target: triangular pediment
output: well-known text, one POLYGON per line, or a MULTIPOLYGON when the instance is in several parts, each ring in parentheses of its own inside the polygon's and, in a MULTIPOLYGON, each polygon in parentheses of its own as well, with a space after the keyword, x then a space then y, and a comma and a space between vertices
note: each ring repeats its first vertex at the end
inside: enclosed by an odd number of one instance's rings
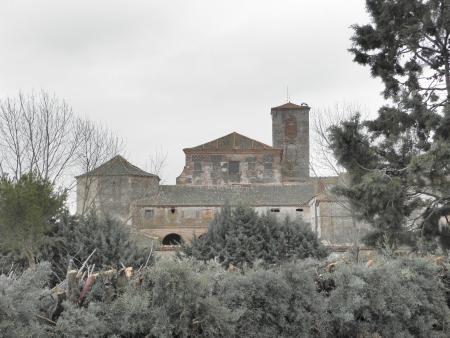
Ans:
POLYGON ((273 149, 272 147, 263 143, 250 138, 235 132, 224 136, 209 142, 200 145, 195 147, 184 149, 187 150, 217 150, 221 151, 234 150, 254 150, 269 149, 273 149))

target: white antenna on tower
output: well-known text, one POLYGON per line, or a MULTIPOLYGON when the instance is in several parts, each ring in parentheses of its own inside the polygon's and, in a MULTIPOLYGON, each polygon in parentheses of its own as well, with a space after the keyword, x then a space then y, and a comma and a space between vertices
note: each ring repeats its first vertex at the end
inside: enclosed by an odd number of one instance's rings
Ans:
POLYGON ((287 85, 286 90, 286 94, 287 102, 290 102, 289 92, 289 88, 287 85))

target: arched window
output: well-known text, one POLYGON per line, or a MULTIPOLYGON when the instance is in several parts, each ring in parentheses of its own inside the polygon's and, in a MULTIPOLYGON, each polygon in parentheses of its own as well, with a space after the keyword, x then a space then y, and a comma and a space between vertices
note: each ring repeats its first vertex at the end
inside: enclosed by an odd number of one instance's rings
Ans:
POLYGON ((180 245, 183 241, 180 235, 179 235, 175 233, 172 233, 165 236, 162 241, 162 245, 180 245))

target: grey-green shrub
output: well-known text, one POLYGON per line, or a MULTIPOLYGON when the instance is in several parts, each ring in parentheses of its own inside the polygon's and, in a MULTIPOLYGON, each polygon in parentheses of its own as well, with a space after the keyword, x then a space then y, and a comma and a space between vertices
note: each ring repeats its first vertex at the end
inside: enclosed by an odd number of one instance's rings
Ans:
POLYGON ((423 259, 401 258, 383 261, 370 268, 363 265, 341 261, 332 272, 325 272, 326 262, 309 259, 294 261, 270 267, 256 264, 233 273, 225 271, 220 265, 192 260, 170 261, 160 261, 146 270, 142 276, 131 280, 129 284, 110 293, 110 286, 99 279, 82 307, 66 302, 55 327, 48 326, 36 318, 48 295, 45 285, 49 272, 48 265, 39 266, 39 271, 27 270, 23 275, 12 278, 0 275, 0 336, 43 336, 47 330, 54 335, 65 337, 281 337, 449 337, 450 311, 446 302, 445 287, 441 281, 443 268, 423 259), (325 287, 324 281, 329 281, 325 287))
POLYGON ((36 317, 38 315, 46 316, 40 311, 49 299, 50 293, 46 287, 49 279, 50 271, 50 265, 47 263, 42 263, 37 265, 35 270, 28 269, 19 275, 11 274, 0 274, 0 337, 43 337, 48 326, 36 317))
POLYGON ((143 336, 156 337, 233 337, 234 325, 234 315, 225 305, 221 303, 214 293, 214 285, 225 272, 220 270, 209 267, 199 269, 195 264, 185 261, 183 262, 167 262, 151 268, 144 274, 142 286, 138 287, 130 287, 111 304, 108 319, 113 332, 125 337, 139 337, 143 336))
POLYGON ((326 308, 326 298, 317 292, 315 281, 315 271, 318 267, 318 263, 310 260, 291 263, 271 269, 259 269, 251 270, 243 274, 234 273, 227 276, 220 285, 219 299, 235 312, 239 314, 239 318, 236 324, 236 337, 326 337, 328 331, 326 308))
POLYGON ((53 333, 59 337, 70 338, 75 337, 82 338, 106 337, 108 331, 107 326, 107 322, 105 319, 105 313, 101 310, 104 309, 106 304, 91 303, 86 307, 80 307, 77 305, 70 302, 64 302, 63 305, 64 310, 62 314, 58 319, 56 327, 52 328, 53 333))
POLYGON ((446 301, 444 286, 439 280, 436 266, 431 262, 421 259, 398 259, 384 262, 382 265, 370 268, 359 265, 342 265, 330 276, 334 279, 336 287, 330 294, 328 309, 332 321, 334 336, 339 337, 355 337, 368 336, 376 333, 383 337, 448 337, 450 333, 450 313, 446 301))

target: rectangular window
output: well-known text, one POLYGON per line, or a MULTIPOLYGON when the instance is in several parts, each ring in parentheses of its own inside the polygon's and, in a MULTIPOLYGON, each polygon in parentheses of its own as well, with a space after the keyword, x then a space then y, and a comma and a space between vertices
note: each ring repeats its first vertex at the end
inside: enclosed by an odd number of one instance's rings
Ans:
POLYGON ((301 208, 297 208, 296 211, 299 212, 303 212, 303 209, 301 208))
POLYGON ((280 212, 280 209, 278 208, 273 208, 269 211, 274 212, 280 212))
POLYGON ((146 209, 144 212, 144 218, 147 219, 152 219, 154 216, 154 210, 152 209, 146 209))
POLYGON ((229 161, 228 171, 230 175, 235 175, 239 174, 239 168, 240 162, 238 161, 229 161))
POLYGON ((195 161, 194 164, 194 170, 197 171, 201 171, 202 169, 202 163, 199 161, 195 161))
POLYGON ((265 162, 264 165, 264 169, 267 170, 272 170, 273 168, 272 162, 265 162))

